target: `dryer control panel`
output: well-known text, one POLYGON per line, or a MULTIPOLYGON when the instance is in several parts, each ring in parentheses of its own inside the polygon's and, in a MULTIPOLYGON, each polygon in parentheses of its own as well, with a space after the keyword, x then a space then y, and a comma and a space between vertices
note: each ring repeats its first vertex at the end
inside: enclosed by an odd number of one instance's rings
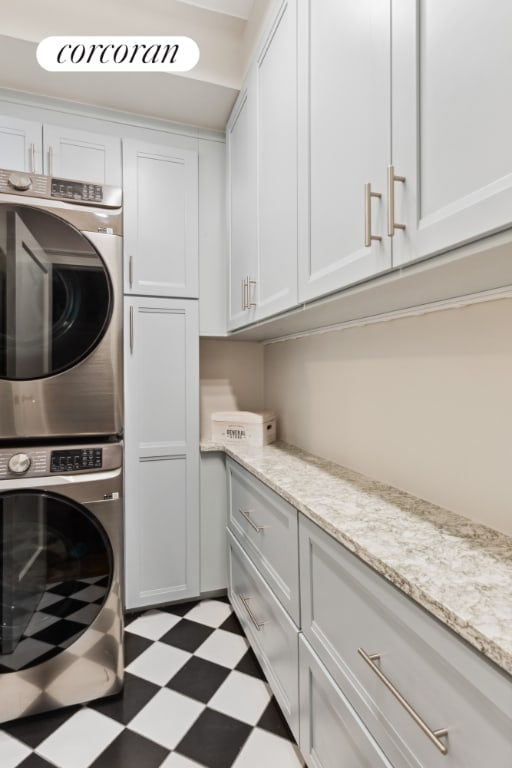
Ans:
POLYGON ((19 481, 23 478, 32 478, 70 474, 92 473, 119 469, 122 465, 122 443, 118 441, 106 442, 101 444, 93 443, 67 446, 62 444, 54 446, 39 446, 0 448, 0 481, 9 480, 15 480, 19 481))

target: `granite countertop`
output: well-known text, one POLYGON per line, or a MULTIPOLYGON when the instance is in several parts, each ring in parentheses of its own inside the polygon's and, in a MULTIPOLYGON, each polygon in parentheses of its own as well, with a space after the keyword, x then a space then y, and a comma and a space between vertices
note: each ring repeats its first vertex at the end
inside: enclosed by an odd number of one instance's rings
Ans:
POLYGON ((407 493, 281 442, 259 448, 211 443, 201 443, 201 452, 222 451, 230 456, 383 576, 512 676, 512 538, 407 493))

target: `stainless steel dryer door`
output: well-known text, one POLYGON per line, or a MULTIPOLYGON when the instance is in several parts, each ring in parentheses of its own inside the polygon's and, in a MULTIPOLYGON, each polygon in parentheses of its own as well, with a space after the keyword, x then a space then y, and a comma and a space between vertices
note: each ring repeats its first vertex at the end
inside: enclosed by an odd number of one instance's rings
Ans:
POLYGON ((113 217, 112 213, 96 213, 97 232, 83 233, 75 224, 81 217, 88 226, 96 220, 88 211, 66 211, 64 206, 40 204, 36 207, 17 203, 0 202, 0 403, 0 440, 86 435, 110 435, 122 432, 121 322, 121 237, 107 232, 101 217, 113 217))

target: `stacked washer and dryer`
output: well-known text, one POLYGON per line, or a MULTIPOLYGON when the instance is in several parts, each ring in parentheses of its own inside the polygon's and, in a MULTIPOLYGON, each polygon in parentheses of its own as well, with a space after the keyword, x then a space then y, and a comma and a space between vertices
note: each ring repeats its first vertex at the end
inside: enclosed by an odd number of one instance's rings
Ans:
POLYGON ((0 170, 0 722, 117 693, 123 678, 121 570, 123 493, 122 462, 122 202, 120 189, 64 179, 0 170))

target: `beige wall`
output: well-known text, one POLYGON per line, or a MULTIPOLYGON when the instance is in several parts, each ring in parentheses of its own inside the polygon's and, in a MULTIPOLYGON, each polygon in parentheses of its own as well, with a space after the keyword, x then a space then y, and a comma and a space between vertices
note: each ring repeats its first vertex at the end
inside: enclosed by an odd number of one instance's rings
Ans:
POLYGON ((276 410, 280 438, 309 451, 372 476, 512 535, 512 299, 501 300, 280 342, 265 346, 265 408, 276 410))
POLYGON ((200 340, 200 378, 201 400, 201 439, 208 439, 210 435, 210 417, 212 412, 226 410, 263 410, 263 390, 264 382, 263 371, 264 349, 262 345, 256 342, 239 342, 230 340, 205 338, 200 340))

